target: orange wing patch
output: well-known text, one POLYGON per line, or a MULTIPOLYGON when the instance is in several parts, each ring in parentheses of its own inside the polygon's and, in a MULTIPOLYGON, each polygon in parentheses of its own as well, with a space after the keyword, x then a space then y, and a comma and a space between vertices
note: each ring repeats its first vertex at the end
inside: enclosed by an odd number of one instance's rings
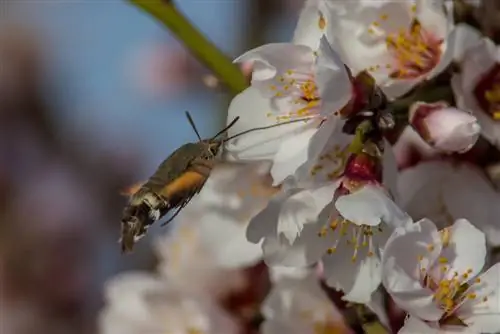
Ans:
POLYGON ((136 183, 120 191, 120 194, 124 196, 131 196, 137 192, 141 187, 144 183, 145 182, 139 182, 141 183, 136 183))
POLYGON ((189 190, 193 190, 201 187, 207 178, 206 176, 194 171, 187 171, 170 183, 164 187, 161 191, 160 195, 166 198, 170 198, 175 195, 180 193, 184 193, 189 190))

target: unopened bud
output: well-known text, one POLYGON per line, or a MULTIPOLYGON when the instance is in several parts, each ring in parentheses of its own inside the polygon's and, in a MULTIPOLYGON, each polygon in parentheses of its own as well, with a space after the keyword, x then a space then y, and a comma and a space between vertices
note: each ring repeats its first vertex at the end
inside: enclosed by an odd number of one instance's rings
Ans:
POLYGON ((475 117, 467 112, 451 107, 446 102, 429 103, 415 102, 410 109, 409 120, 411 125, 416 131, 428 144, 441 151, 450 153, 453 152, 463 153, 471 149, 478 139, 481 129, 475 117))

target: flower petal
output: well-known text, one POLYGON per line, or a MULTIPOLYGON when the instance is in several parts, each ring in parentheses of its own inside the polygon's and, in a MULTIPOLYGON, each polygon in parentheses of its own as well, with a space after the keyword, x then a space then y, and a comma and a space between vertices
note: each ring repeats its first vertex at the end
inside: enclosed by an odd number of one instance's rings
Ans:
POLYGON ((283 140, 283 142, 280 146, 273 160, 273 166, 271 170, 271 174, 273 178, 273 184, 276 185, 282 183, 288 176, 293 175, 298 168, 308 161, 310 145, 311 140, 315 137, 318 130, 315 126, 310 126, 305 128, 302 132, 283 140))
POLYGON ((246 230, 250 220, 266 206, 272 196, 279 190, 271 186, 271 180, 269 174, 270 162, 248 164, 228 163, 219 164, 212 170, 211 175, 205 184, 199 195, 195 197, 185 211, 191 213, 190 219, 196 220, 200 231, 200 237, 212 253, 218 265, 229 268, 240 267, 255 263, 262 257, 260 246, 246 241, 246 230))
POLYGON ((500 263, 499 262, 479 277, 481 281, 472 285, 469 292, 477 295, 476 299, 466 302, 458 311, 458 315, 462 317, 466 323, 478 333, 495 333, 500 331, 500 263))
POLYGON ((443 332, 437 328, 433 328, 431 327, 423 321, 414 316, 409 316, 405 321, 404 326, 399 330, 398 334, 414 334, 418 333, 433 334, 442 334, 443 332))
POLYGON ((316 224, 306 224, 297 239, 292 243, 282 235, 275 237, 266 237, 262 245, 265 263, 270 266, 284 266, 301 267, 311 265, 317 262, 325 252, 329 245, 327 240, 318 237, 318 229, 316 224))
POLYGON ((294 33, 292 41, 295 44, 305 45, 314 50, 318 49, 321 37, 324 33, 324 29, 321 28, 323 24, 328 25, 328 21, 327 12, 321 7, 323 0, 307 0, 300 14, 294 33))
POLYGON ((449 280, 454 277, 454 271, 461 275, 468 272, 469 278, 475 277, 482 269, 485 263, 486 251, 486 246, 485 235, 465 219, 458 219, 449 229, 449 241, 443 244, 443 248, 440 256, 448 259, 448 263, 452 270, 449 270, 446 276, 449 280))
POLYGON ((303 45, 298 45, 290 43, 273 43, 266 44, 248 51, 237 58, 234 62, 253 62, 252 85, 267 97, 271 97, 276 94, 270 88, 277 75, 291 69, 309 71, 313 65, 314 59, 314 55, 313 51, 310 47, 303 45))
POLYGON ((422 286, 419 279, 421 268, 427 268, 435 262, 438 257, 441 250, 441 245, 438 231, 435 225, 429 219, 424 219, 416 223, 408 225, 404 228, 397 228, 387 242, 382 257, 383 275, 383 284, 398 306, 412 314, 422 319, 433 321, 437 321, 443 313, 433 302, 433 295, 432 291, 422 286))
POLYGON ((335 50, 333 50, 330 44, 325 36, 322 36, 320 44, 319 55, 317 59, 316 79, 318 85, 319 95, 321 98, 321 107, 323 116, 328 116, 344 107, 351 99, 353 95, 352 90, 352 84, 344 64, 335 50))
MULTIPOLYGON (((235 160, 248 161, 273 159, 284 139, 295 134, 297 130, 300 134, 301 128, 305 125, 301 122, 296 123, 284 124, 274 128, 258 131, 248 133, 227 142, 225 148, 226 158, 229 160, 235 160)), ((262 96, 256 88, 249 87, 233 99, 229 107, 228 116, 228 122, 233 121, 237 116, 239 119, 228 131, 228 136, 232 136, 241 132, 251 129, 276 124, 274 119, 267 117, 267 113, 272 109, 271 100, 262 96)))
POLYGON ((393 227, 402 226, 410 221, 410 217, 399 208, 378 186, 366 185, 361 189, 351 194, 339 197, 335 203, 335 207, 344 218, 358 225, 378 226, 383 221, 393 227))
POLYGON ((347 247, 338 247, 335 253, 331 254, 325 254, 322 259, 324 268, 324 274, 327 285, 342 290, 345 294, 342 299, 358 303, 367 303, 371 301, 372 294, 381 283, 382 272, 378 256, 364 257, 353 262, 351 249, 347 247))

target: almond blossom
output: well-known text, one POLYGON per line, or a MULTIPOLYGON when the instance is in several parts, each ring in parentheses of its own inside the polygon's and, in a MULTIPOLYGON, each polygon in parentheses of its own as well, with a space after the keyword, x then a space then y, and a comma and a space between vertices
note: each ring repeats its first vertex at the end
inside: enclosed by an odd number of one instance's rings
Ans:
POLYGON ((449 106, 446 102, 438 102, 430 104, 419 102, 415 102, 411 107, 409 113, 409 122, 417 132, 426 142, 437 149, 446 153, 456 152, 463 153, 471 149, 478 139, 479 135, 481 129, 475 117, 468 113, 449 106))
POLYGON ((321 287, 317 277, 312 270, 307 271, 299 270, 299 272, 289 271, 286 275, 282 272, 279 276, 269 294, 262 304, 262 312, 265 319, 261 327, 262 334, 279 334, 283 333, 298 334, 311 333, 309 334, 332 333, 353 333, 346 325, 340 312, 329 299, 325 292, 321 287))
POLYGON ((461 68, 461 73, 457 74, 452 80, 452 85, 459 108, 472 112, 476 117, 481 127, 481 134, 489 141, 496 146, 500 147, 500 106, 500 48, 487 38, 483 38, 477 45, 470 47, 465 53, 461 68))
POLYGON ((432 220, 440 229, 452 224, 456 219, 463 218, 467 219, 486 234, 488 243, 492 246, 500 246, 500 225, 497 220, 500 212, 496 204, 500 198, 496 190, 481 170, 477 167, 468 163, 455 163, 451 161, 430 161, 421 163, 411 168, 403 170, 398 177, 398 187, 402 206, 415 221, 426 217, 432 220))
POLYGON ((383 91, 391 99, 403 95, 420 82, 432 78, 444 70, 450 63, 454 54, 456 40, 453 25, 452 13, 449 7, 450 2, 445 1, 412 0, 394 1, 390 0, 372 1, 352 0, 354 1, 326 1, 332 16, 328 25, 326 34, 340 54, 344 62, 352 69, 354 74, 358 71, 367 70, 372 74, 383 91))
POLYGON ((212 170, 211 174, 200 193, 191 202, 183 213, 196 223, 196 233, 204 247, 206 252, 210 253, 213 258, 212 263, 218 267, 227 269, 240 268, 253 265, 262 260, 262 251, 260 246, 246 240, 246 230, 251 219, 266 206, 272 197, 279 191, 280 187, 273 187, 270 175, 270 161, 246 163, 228 162, 219 164, 212 170))
MULTIPOLYGON (((237 62, 253 62, 252 86, 236 97, 232 102, 229 109, 229 122, 239 115, 240 119, 227 133, 231 135, 250 129, 295 120, 305 120, 303 121, 279 126, 264 132, 259 131, 250 133, 232 140, 225 146, 227 159, 243 161, 254 160, 272 160, 274 164, 271 172, 276 186, 288 176, 293 174, 296 169, 307 161, 309 154, 309 144, 315 135, 320 124, 328 117, 339 119, 339 112, 352 98, 352 85, 347 70, 325 38, 322 38, 319 51, 315 51, 308 46, 289 43, 278 43, 268 44, 249 51, 238 58, 237 62)), ((321 147, 323 140, 318 140, 317 144, 321 147)))
POLYGON ((386 244, 382 259, 384 273, 383 284, 398 306, 407 311, 409 317, 399 333, 494 333, 500 331, 500 268, 499 263, 483 272, 486 254, 485 235, 464 219, 459 219, 451 226, 439 232, 433 222, 427 219, 422 219, 415 224, 396 229, 386 244))
POLYGON ((195 295, 176 288, 170 288, 162 279, 146 273, 130 272, 115 277, 105 285, 105 292, 106 306, 99 316, 98 322, 99 332, 103 334, 157 334, 168 333, 191 334, 203 334, 238 333, 238 328, 231 318, 220 309, 215 304, 199 295, 195 295))
POLYGON ((349 154, 348 149, 351 136, 334 132, 323 153, 317 160, 313 160, 295 175, 295 186, 285 185, 285 189, 269 202, 268 206, 252 219, 249 226, 247 236, 250 241, 257 243, 262 242, 264 259, 269 265, 304 266, 323 260, 324 272, 328 285, 344 290, 346 300, 361 302, 369 302, 372 292, 380 285, 381 275, 378 254, 393 228, 409 222, 410 218, 393 202, 392 196, 396 194, 396 184, 392 178, 397 174, 394 158, 389 146, 384 151, 383 161, 368 153, 349 154), (387 191, 382 183, 382 179, 388 186, 387 191))

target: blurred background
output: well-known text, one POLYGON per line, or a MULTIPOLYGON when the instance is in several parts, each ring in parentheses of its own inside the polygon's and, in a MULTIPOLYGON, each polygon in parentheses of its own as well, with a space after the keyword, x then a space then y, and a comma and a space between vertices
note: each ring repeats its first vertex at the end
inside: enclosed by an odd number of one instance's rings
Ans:
MULTIPOLYGON (((167 155, 180 145, 196 138, 184 116, 184 110, 190 110, 203 137, 211 136, 224 124, 230 97, 205 68, 199 65, 159 23, 125 1, 107 0, 9 0, 0 2, 0 333, 5 334, 44 333, 96 333, 95 317, 102 305, 102 288, 104 280, 122 270, 152 268, 155 260, 152 254, 151 238, 166 231, 156 226, 131 255, 121 256, 118 243, 120 215, 127 199, 119 194, 122 189, 146 178, 167 155)), ((211 40, 232 58, 246 50, 266 42, 286 41, 291 38, 302 0, 180 0, 177 5, 211 40)))

